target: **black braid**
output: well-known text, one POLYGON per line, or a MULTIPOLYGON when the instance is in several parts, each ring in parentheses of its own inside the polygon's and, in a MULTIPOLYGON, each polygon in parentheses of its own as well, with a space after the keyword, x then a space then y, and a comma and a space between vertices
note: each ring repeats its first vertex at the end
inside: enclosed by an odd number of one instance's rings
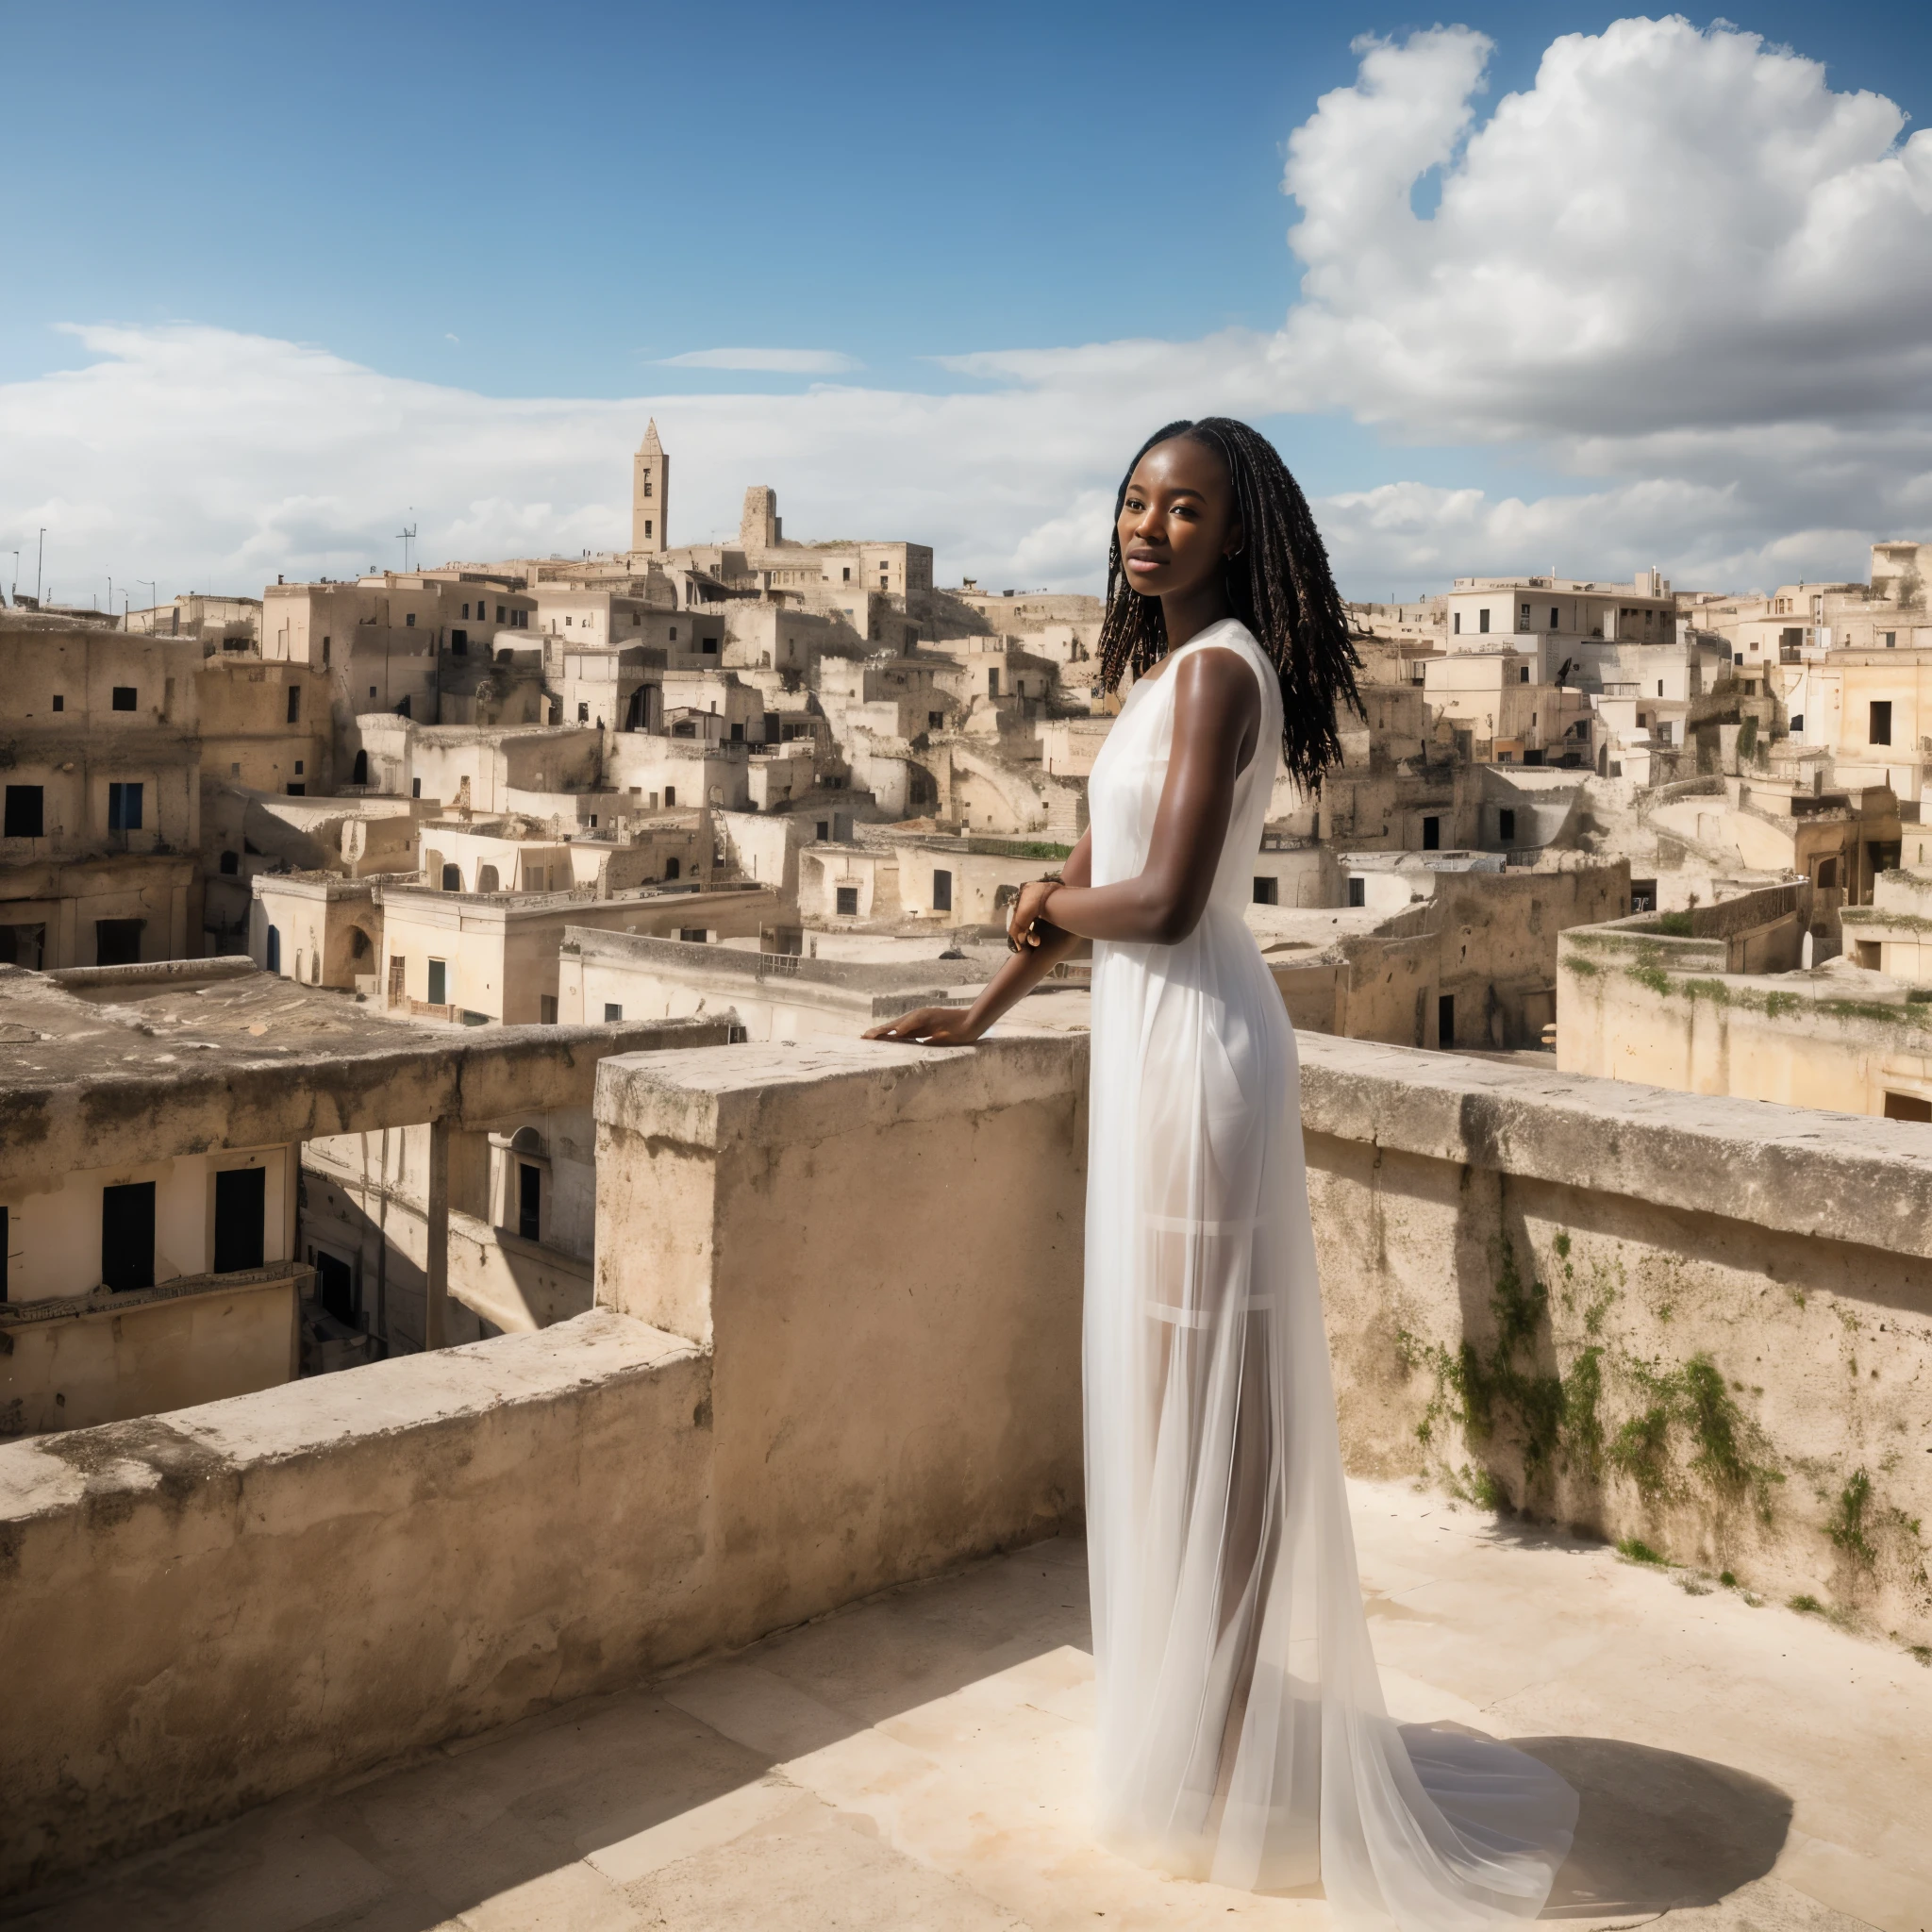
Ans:
POLYGON ((1157 444, 1183 435, 1219 452, 1230 476, 1244 537, 1243 548, 1225 564, 1224 578, 1231 612, 1247 626, 1277 669, 1283 702, 1283 755, 1290 774, 1308 790, 1318 790, 1322 773, 1341 757, 1337 720, 1340 707, 1365 716, 1354 675, 1359 664, 1323 542, 1305 495, 1271 442, 1247 425, 1225 417, 1170 423, 1138 450, 1117 491, 1114 533, 1110 540, 1106 611, 1098 644, 1103 689, 1113 690, 1129 669, 1138 677, 1167 653, 1168 643, 1160 601, 1135 591, 1124 573, 1118 528, 1128 483, 1141 458, 1157 444))

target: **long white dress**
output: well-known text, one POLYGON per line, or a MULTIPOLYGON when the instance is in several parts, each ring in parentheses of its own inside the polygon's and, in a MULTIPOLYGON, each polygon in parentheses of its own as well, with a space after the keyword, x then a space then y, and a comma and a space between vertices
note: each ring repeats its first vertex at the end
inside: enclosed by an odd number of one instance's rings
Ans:
MULTIPOLYGON (((1097 1769, 1103 1841, 1172 1874, 1271 1892, 1321 1884, 1341 1925, 1445 1932, 1533 1918, 1542 1907, 1575 1824, 1576 1797, 1556 1774, 1508 1746, 1452 1731, 1397 1726, 1387 1715, 1360 1599, 1307 1202, 1293 1032, 1244 918, 1282 731, 1278 679, 1249 631, 1233 619, 1207 629, 1174 655, 1228 648, 1252 665, 1262 693, 1258 750, 1240 779, 1207 913, 1176 945, 1095 943, 1085 1328, 1086 1453, 1091 1599, 1099 1698, 1097 1769)), ((1093 884, 1129 879, 1145 866, 1173 735, 1177 662, 1135 686, 1094 767, 1090 787, 1093 884)))

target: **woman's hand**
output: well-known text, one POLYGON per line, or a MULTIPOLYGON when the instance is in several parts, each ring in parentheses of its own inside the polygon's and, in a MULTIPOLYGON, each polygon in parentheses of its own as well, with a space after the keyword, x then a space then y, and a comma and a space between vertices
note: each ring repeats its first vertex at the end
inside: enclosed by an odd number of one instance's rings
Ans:
POLYGON ((1042 936, 1038 929, 1043 909, 1053 893, 1060 889, 1061 880, 1033 880, 1022 886, 1015 903, 1008 928, 1009 941, 1015 950, 1024 947, 1038 947, 1042 936))
POLYGON ((977 1042, 985 1030, 984 1025, 972 1024, 970 1008, 923 1008, 868 1030, 862 1038, 941 1046, 964 1045, 977 1042))

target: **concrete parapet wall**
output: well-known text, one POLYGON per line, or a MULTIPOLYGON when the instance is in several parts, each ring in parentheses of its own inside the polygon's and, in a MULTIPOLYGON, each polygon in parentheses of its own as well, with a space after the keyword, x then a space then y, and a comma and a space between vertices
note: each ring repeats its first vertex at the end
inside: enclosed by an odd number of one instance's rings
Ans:
POLYGON ((0 1838, 0 1892, 177 1835, 310 1781, 342 1775, 801 1620, 882 1586, 1052 1531, 1078 1507, 1084 1040, 1058 1038, 946 1052, 851 1043, 815 1051, 680 1049, 627 1056, 599 1087, 599 1288, 624 1309, 661 1307, 690 1332, 675 1336, 609 1307, 533 1333, 375 1364, 192 1409, 0 1447, 0 1651, 33 1663, 8 1695, 0 1745, 9 1820, 0 1838))
POLYGON ((1912 1124, 1679 1093, 1341 1040, 1304 1038, 1304 1113, 1313 1205, 1347 1462, 1357 1474, 1410 1474, 1649 1549, 1779 1598, 1796 1597, 1915 1644, 1932 1641, 1924 1526, 1932 1507, 1932 1132, 1912 1124))

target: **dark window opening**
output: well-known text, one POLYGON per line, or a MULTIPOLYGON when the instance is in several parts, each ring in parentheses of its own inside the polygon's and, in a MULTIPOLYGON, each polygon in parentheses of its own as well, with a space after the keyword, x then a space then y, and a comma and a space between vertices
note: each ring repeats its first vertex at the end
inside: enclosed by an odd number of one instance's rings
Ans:
POLYGON ((1921 1096, 1887 1091, 1884 1100, 1884 1117, 1894 1120, 1932 1124, 1932 1101, 1921 1096))
POLYGON ((1425 816, 1422 823, 1423 850, 1441 850, 1441 819, 1435 816, 1425 816))
POLYGON ((287 691, 287 704, 286 722, 291 724, 299 723, 301 711, 301 690, 299 686, 290 686, 287 691))
POLYGON ((677 880, 681 874, 680 860, 674 856, 666 858, 664 877, 667 881, 677 880))
POLYGON ((858 912, 858 887, 836 887, 836 909, 839 916, 857 916, 858 912))
POLYGON ((1835 890, 1838 883, 1838 862, 1836 857, 1828 857, 1821 859, 1818 864, 1816 884, 1822 890, 1835 890))
POLYGON ((317 1273, 316 1298, 325 1313, 347 1326, 357 1326, 353 1271, 348 1263, 319 1249, 313 1257, 317 1273))
MULTIPOLYGON (((451 645, 453 654, 458 656, 468 656, 468 640, 466 628, 457 627, 451 631, 451 645)), ((467 606, 464 612, 467 616, 467 606)))
POLYGON ((420 778, 414 778, 411 782, 411 797, 416 798, 422 797, 422 782, 420 778))
POLYGON ((265 1196, 266 1171, 261 1167, 218 1171, 215 1179, 215 1217, 213 1272, 218 1274, 260 1268, 264 1260, 265 1196))
POLYGON ((138 830, 142 826, 142 798, 143 787, 142 783, 110 782, 108 789, 108 827, 110 831, 125 832, 138 830))
POLYGON ((123 1292, 153 1287, 156 1211, 156 1183, 149 1181, 104 1187, 102 1207, 101 1281, 110 1291, 123 1292))
POLYGON ((533 1241, 541 1241, 541 1169, 521 1160, 518 1164, 518 1213, 517 1231, 522 1238, 533 1241))
POLYGON ((9 1240, 9 1224, 8 1209, 0 1206, 0 1305, 4 1305, 8 1299, 8 1267, 9 1240))
POLYGON ((606 1003, 604 1007, 604 1019, 607 1024, 621 1023, 624 1017, 622 1005, 615 1003, 606 1003))
POLYGON ((1490 609, 1482 608, 1478 610, 1478 633, 1488 633, 1491 627, 1490 621, 1490 609))
POLYGON ((1653 879, 1644 880, 1633 879, 1631 883, 1631 913, 1657 911, 1657 881, 1653 879))
POLYGON ((352 783, 358 786, 366 786, 369 781, 369 760, 366 749, 358 749, 352 766, 352 783))
POLYGON ((1253 876, 1253 903, 1271 906, 1278 905, 1278 880, 1271 876, 1253 876))
POLYGON ((949 912, 953 908, 953 878, 950 870, 936 870, 932 875, 932 909, 937 912, 949 912))
POLYGON ((1445 1049, 1453 1048, 1456 1041, 1455 1016, 1455 1000, 1453 995, 1441 995, 1438 999, 1438 1017, 1439 1047, 1445 1049))
POLYGON ((138 708, 138 692, 135 687, 113 687, 111 691, 111 708, 116 711, 133 712, 138 708))
POLYGON ((52 696, 52 709, 57 713, 64 711, 64 695, 57 693, 52 696))
POLYGON ((1870 706, 1869 741, 1874 745, 1890 745, 1891 741, 1891 721, 1892 706, 1890 701, 1873 701, 1870 706))
POLYGON ((278 929, 272 925, 267 928, 265 946, 265 970, 271 973, 280 973, 280 935, 278 929))
POLYGON ((450 891, 458 891, 462 890, 462 883, 459 866, 454 863, 445 863, 441 869, 441 889, 450 891))
POLYGON ((96 920, 96 965, 127 965, 140 963, 142 936, 146 921, 137 918, 96 920))
POLYGON ((447 972, 446 961, 432 958, 427 965, 427 1005, 440 1006, 447 1004, 447 972))
POLYGON ((0 924, 0 964, 8 964, 35 971, 42 970, 45 941, 45 923, 0 924))
POLYGON ((554 1024, 558 1023, 558 996, 548 994, 541 994, 539 999, 540 1010, 540 1024, 554 1024))
POLYGON ((302 782, 290 782, 285 788, 286 795, 296 796, 306 796, 306 784, 302 782))
POLYGON ((1512 843, 1516 836, 1516 816, 1513 808, 1500 808, 1498 815, 1498 833, 1500 841, 1512 843))
POLYGON ((1347 905, 1352 908, 1364 908, 1366 901, 1366 879, 1360 876, 1353 876, 1348 881, 1348 892, 1347 905))
POLYGON ((5 788, 4 836, 10 838, 40 838, 43 836, 43 788, 38 785, 8 785, 5 788))

